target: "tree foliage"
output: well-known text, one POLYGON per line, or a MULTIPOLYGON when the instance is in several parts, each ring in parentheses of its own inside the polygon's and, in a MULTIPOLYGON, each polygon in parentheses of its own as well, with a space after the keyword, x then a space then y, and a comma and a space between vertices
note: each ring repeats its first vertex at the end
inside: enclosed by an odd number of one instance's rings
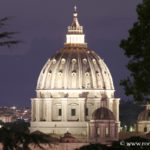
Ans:
POLYGON ((75 150, 109 150, 109 147, 105 146, 107 145, 99 144, 89 144, 91 145, 86 145, 81 147, 78 149, 75 150))
POLYGON ((43 135, 35 133, 29 133, 29 128, 28 130, 29 124, 21 121, 16 121, 16 122, 4 124, 3 125, 0 129, 0 143, 4 144, 3 145, 3 150, 30 150, 29 144, 33 144, 42 150, 42 149, 45 150, 44 149, 41 145, 42 143, 51 144, 51 140, 48 135, 43 134, 43 135))
POLYGON ((124 87, 126 96, 133 96, 134 100, 137 101, 141 102, 146 101, 150 101, 150 0, 143 0, 143 3, 138 5, 137 8, 138 19, 136 23, 134 23, 133 28, 129 30, 129 36, 127 39, 123 39, 120 44, 120 46, 124 51, 125 55, 129 58, 129 63, 128 61, 127 67, 130 72, 130 76, 128 77, 124 80, 122 80, 120 84, 124 87))
POLYGON ((6 21, 7 22, 9 18, 7 17, 3 17, 5 18, 1 18, 0 21, 0 46, 6 46, 10 47, 10 46, 18 44, 20 41, 16 40, 14 40, 14 36, 16 33, 17 32, 13 32, 3 31, 3 27, 6 25, 6 21))

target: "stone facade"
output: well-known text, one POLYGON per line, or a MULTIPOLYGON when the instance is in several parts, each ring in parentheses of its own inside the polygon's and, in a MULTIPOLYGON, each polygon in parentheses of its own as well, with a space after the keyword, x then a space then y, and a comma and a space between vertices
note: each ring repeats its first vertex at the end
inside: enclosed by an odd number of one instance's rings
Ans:
POLYGON ((66 41, 63 48, 51 58, 47 61, 40 73, 37 84, 36 93, 36 98, 31 98, 32 111, 31 122, 31 126, 30 128, 31 132, 38 130, 45 133, 54 133, 60 135, 64 134, 67 130, 74 135, 82 135, 88 138, 89 123, 92 118, 93 112, 101 106, 101 100, 106 97, 107 103, 107 108, 112 111, 115 117, 115 123, 120 127, 119 114, 119 98, 114 98, 114 93, 115 91, 111 74, 107 66, 101 58, 93 51, 88 48, 84 38, 83 27, 79 24, 77 16, 78 16, 76 10, 73 14, 73 20, 72 24, 68 28, 68 32, 66 36, 66 41))

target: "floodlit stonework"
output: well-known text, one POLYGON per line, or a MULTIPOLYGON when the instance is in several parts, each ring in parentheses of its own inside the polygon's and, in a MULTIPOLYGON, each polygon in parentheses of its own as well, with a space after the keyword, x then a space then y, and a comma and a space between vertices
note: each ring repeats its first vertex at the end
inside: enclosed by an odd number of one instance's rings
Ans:
POLYGON ((63 48, 46 62, 46 63, 42 69, 38 79, 36 90, 36 98, 31 98, 32 108, 32 114, 31 129, 30 127, 31 132, 38 130, 45 133, 52 133, 60 135, 64 134, 68 131, 74 135, 86 137, 84 139, 88 139, 90 135, 89 124, 92 118, 92 114, 101 106, 101 100, 105 98, 107 102, 106 108, 112 112, 114 116, 114 122, 118 127, 118 131, 120 126, 119 115, 119 98, 114 98, 114 93, 115 91, 111 74, 107 66, 101 57, 92 50, 88 48, 87 43, 85 43, 85 37, 82 26, 80 26, 78 19, 78 14, 75 8, 75 12, 73 14, 73 20, 72 25, 68 27, 68 31, 66 37, 66 41, 63 48))

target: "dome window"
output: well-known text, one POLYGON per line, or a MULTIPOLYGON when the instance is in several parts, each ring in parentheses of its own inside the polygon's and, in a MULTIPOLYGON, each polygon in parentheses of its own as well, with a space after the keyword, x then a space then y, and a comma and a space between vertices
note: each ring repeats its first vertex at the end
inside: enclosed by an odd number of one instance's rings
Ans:
POLYGON ((49 71, 50 75, 52 72, 50 69, 49 71))
POLYGON ((72 63, 74 64, 78 61, 76 59, 72 59, 72 63))
POLYGON ((62 65, 63 63, 64 65, 66 61, 63 57, 61 60, 62 65))
POLYGON ((92 60, 94 64, 96 64, 96 60, 94 59, 92 60))
POLYGON ((58 74, 60 76, 62 76, 62 71, 59 71, 58 74))
POLYGON ((89 76, 90 75, 88 71, 87 73, 86 71, 85 76, 89 76))
POLYGON ((87 63, 87 59, 85 57, 83 60, 84 65, 85 64, 87 63))
POLYGON ((56 59, 54 59, 52 60, 53 64, 56 64, 56 59))
POLYGON ((100 74, 101 73, 97 72, 97 76, 100 76, 100 74))
POLYGON ((72 76, 76 76, 76 72, 73 71, 72 74, 72 76))

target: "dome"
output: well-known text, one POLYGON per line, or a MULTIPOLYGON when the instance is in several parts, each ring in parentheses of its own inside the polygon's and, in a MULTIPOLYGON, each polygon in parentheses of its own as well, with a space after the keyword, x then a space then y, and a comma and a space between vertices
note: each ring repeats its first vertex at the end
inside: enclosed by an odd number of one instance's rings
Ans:
POLYGON ((103 107, 99 107, 101 108, 96 109, 93 114, 92 117, 93 120, 115 120, 115 118, 113 112, 108 109, 109 108, 103 107))
POLYGON ((79 46, 75 47, 71 46, 66 46, 50 59, 47 62, 43 68, 40 74, 37 85, 37 90, 41 90, 60 89, 99 89, 103 90, 105 89, 110 90, 114 90, 114 88, 112 78, 109 70, 103 60, 94 52, 83 46, 79 46))
POLYGON ((84 31, 78 20, 78 14, 75 7, 73 15, 73 20, 71 24, 67 29, 66 39, 64 43, 64 47, 58 51, 50 58, 46 62, 41 71, 37 82, 36 91, 36 97, 31 99, 31 107, 32 112, 31 119, 31 132, 38 130, 50 134, 63 135, 68 128, 70 133, 67 132, 62 139, 63 140, 72 142, 76 142, 77 139, 71 138, 70 134, 75 135, 83 136, 85 138, 88 134, 89 126, 88 128, 87 123, 92 123, 95 121, 91 119, 93 114, 93 118, 98 119, 111 119, 98 121, 98 123, 104 122, 108 125, 111 123, 116 124, 120 127, 119 116, 119 98, 115 98, 114 93, 115 92, 112 77, 110 72, 107 66, 101 57, 92 50, 88 48, 88 45, 85 39, 84 31), (95 110, 101 106, 109 108, 102 108, 95 110), (115 116, 114 120, 113 112, 115 116))
POLYGON ((145 110, 141 112, 138 116, 138 121, 150 121, 150 110, 145 110))
POLYGON ((83 27, 79 24, 78 17, 77 19, 78 14, 76 11, 77 8, 75 6, 75 10, 73 14, 73 20, 71 26, 68 27, 68 31, 66 35, 66 41, 63 48, 55 55, 47 61, 47 62, 44 66, 39 76, 37 86, 37 90, 57 90, 62 89, 60 90, 67 89, 87 89, 110 90, 114 90, 114 88, 112 78, 109 70, 104 62, 95 52, 91 50, 87 47, 87 43, 85 43, 85 36, 83 32, 83 27))

